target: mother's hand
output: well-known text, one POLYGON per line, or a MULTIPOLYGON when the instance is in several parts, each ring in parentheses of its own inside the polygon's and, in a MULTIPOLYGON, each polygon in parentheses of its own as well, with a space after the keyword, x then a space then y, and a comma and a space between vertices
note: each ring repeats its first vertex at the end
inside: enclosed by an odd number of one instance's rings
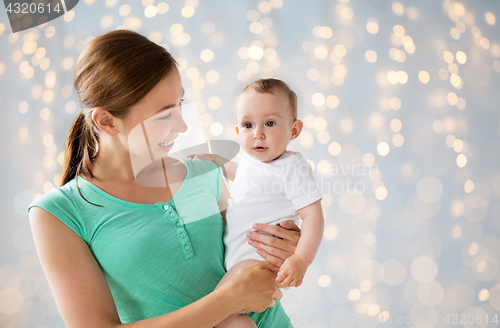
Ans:
POLYGON ((253 228, 260 232, 247 232, 247 236, 249 239, 249 244, 257 249, 257 253, 267 261, 277 266, 281 266, 286 259, 294 253, 300 237, 300 229, 291 219, 286 221, 280 222, 280 226, 276 225, 260 224, 254 224, 253 228), (267 233, 268 234, 259 233, 261 232, 267 233), (280 237, 280 238, 273 237, 275 236, 280 237))

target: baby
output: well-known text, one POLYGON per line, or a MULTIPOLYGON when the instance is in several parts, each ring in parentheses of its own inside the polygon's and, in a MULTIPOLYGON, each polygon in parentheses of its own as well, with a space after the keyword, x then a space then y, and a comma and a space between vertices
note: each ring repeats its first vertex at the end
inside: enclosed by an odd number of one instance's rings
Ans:
MULTIPOLYGON (((260 79, 246 86, 239 96, 237 102, 237 124, 236 128, 244 153, 239 163, 231 162, 218 155, 197 155, 198 158, 211 160, 224 169, 225 176, 233 182, 232 206, 227 209, 226 216, 227 225, 224 240, 226 251, 225 262, 227 273, 220 282, 218 287, 228 281, 238 269, 263 260, 248 243, 247 233, 255 223, 279 224, 279 222, 291 219, 298 223, 302 218, 301 237, 294 254, 287 258, 280 268, 276 280, 279 287, 300 287, 306 270, 313 260, 320 245, 323 233, 324 221, 321 205, 321 196, 317 189, 310 166, 300 153, 286 150, 288 143, 299 136, 302 129, 302 122, 297 119, 297 96, 283 81, 275 79, 260 79)), ((256 327, 254 323, 248 316, 237 313, 220 323, 217 327, 256 327)))

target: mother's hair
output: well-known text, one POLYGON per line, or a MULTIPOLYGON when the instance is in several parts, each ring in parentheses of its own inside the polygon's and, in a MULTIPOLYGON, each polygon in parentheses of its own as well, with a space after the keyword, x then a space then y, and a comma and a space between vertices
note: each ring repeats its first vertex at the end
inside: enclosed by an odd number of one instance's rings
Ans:
POLYGON ((156 44, 140 34, 125 30, 116 30, 97 37, 87 44, 78 59, 75 69, 75 76, 74 87, 78 94, 82 106, 82 110, 72 123, 68 131, 64 156, 64 162, 61 177, 61 186, 80 174, 92 178, 92 164, 97 155, 99 137, 98 130, 91 117, 93 109, 98 107, 107 110, 115 117, 122 118, 127 115, 131 107, 142 99, 153 87, 173 70, 177 64, 173 58, 165 48, 156 44))

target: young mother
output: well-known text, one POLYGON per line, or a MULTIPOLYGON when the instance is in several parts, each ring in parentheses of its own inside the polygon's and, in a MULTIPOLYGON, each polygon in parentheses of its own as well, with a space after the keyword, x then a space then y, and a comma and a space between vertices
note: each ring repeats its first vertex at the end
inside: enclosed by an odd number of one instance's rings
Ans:
POLYGON ((30 205, 30 221, 38 254, 60 312, 68 327, 163 327, 213 327, 236 311, 254 311, 249 314, 259 327, 292 327, 279 302, 281 293, 275 284, 275 268, 293 253, 300 235, 299 229, 290 222, 281 227, 261 225, 257 230, 281 237, 277 238, 255 232, 249 240, 266 261, 241 270, 227 284, 213 291, 224 274, 223 222, 217 206, 225 198, 221 170, 208 161, 196 159, 177 160, 165 156, 158 167, 158 176, 173 181, 165 187, 145 187, 136 182, 130 156, 132 146, 127 137, 131 130, 153 116, 160 114, 159 122, 165 122, 160 143, 152 145, 168 154, 173 140, 187 129, 181 113, 183 90, 176 62, 166 50, 137 33, 121 30, 105 34, 91 41, 82 53, 76 67, 75 84, 83 109, 70 127, 65 153, 62 186, 40 197, 30 205))

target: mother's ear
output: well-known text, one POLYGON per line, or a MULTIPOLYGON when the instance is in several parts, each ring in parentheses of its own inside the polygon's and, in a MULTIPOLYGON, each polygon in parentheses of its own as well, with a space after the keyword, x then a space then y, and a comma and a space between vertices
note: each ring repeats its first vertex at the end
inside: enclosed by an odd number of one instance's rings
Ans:
POLYGON ((300 120, 296 119, 293 123, 292 129, 292 133, 290 141, 291 140, 296 139, 300 134, 302 130, 303 126, 303 122, 300 120))
POLYGON ((92 119, 96 126, 102 131, 107 134, 112 136, 118 134, 119 130, 116 125, 116 119, 109 111, 99 108, 95 108, 92 112, 92 119))

